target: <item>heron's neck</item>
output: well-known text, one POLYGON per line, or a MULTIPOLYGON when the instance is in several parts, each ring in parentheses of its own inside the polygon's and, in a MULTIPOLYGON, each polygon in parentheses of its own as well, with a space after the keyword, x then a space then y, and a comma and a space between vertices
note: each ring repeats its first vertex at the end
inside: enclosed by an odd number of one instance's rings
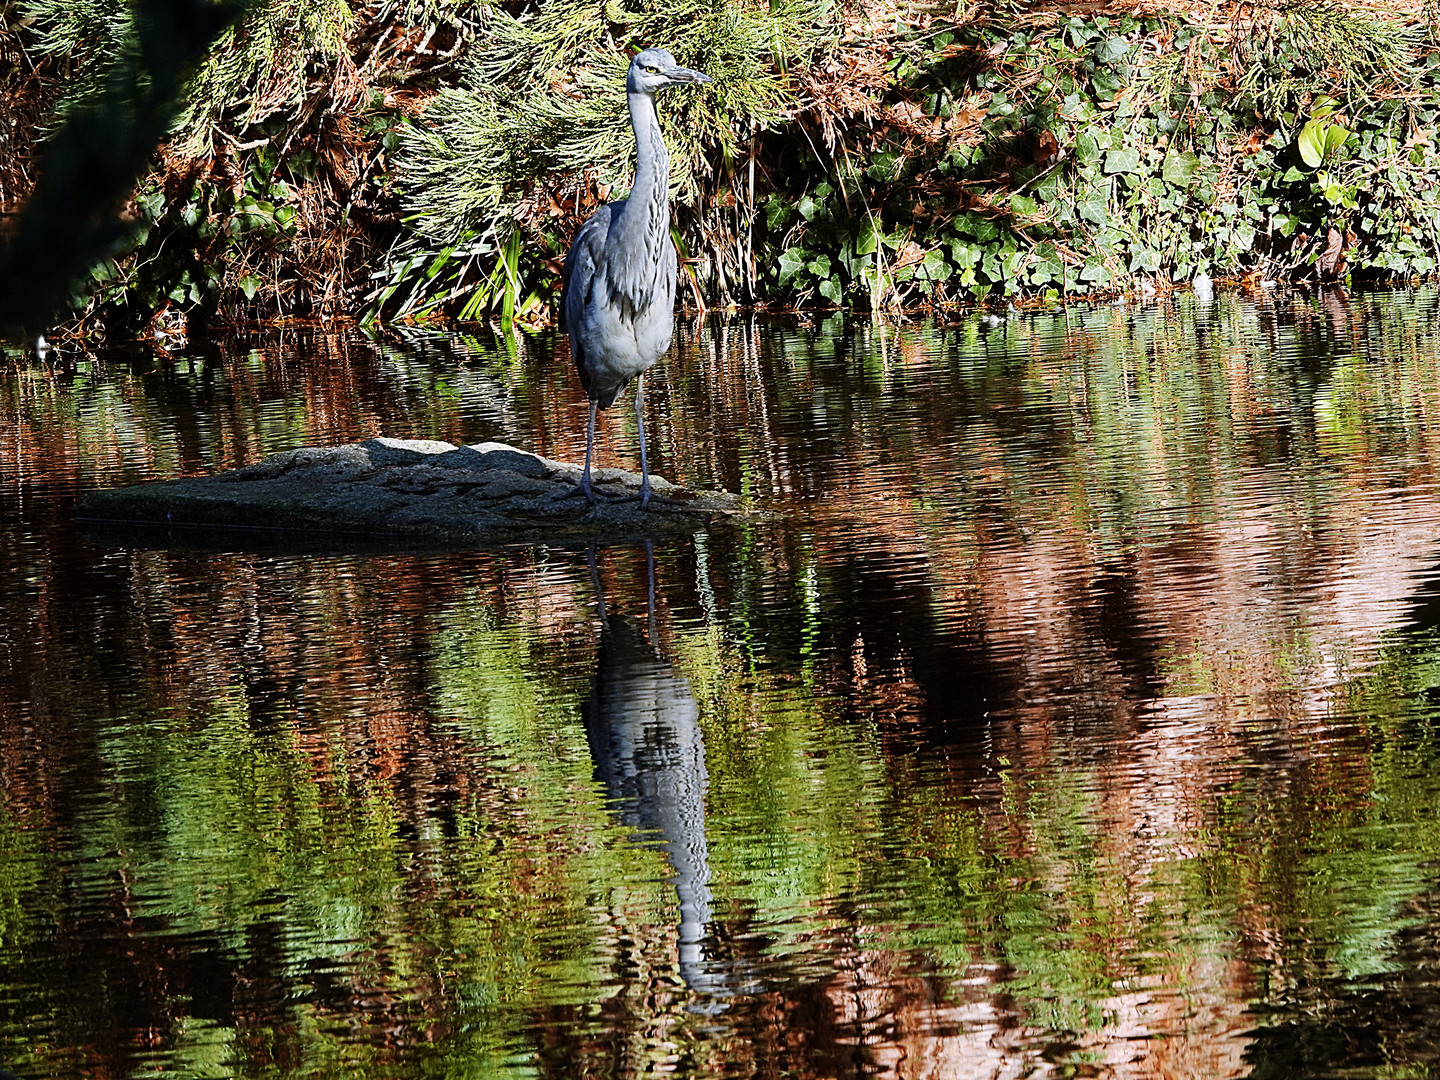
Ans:
POLYGON ((627 205, 627 214, 637 227, 643 220, 647 234, 658 229, 661 234, 668 232, 668 158, 652 95, 633 92, 628 95, 630 113, 637 144, 637 168, 635 180, 627 205))

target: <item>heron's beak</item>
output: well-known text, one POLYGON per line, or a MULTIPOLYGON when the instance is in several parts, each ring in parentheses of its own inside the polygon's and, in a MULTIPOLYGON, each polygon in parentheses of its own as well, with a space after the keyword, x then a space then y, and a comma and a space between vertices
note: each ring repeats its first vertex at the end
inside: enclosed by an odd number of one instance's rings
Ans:
POLYGON ((666 70, 665 73, 670 82, 676 84, 692 84, 697 85, 712 82, 712 78, 699 71, 678 66, 666 70))

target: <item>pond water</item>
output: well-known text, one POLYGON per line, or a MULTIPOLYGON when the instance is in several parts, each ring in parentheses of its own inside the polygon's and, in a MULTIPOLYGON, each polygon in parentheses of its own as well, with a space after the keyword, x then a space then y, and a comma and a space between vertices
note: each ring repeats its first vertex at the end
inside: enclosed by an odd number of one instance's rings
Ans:
MULTIPOLYGON (((168 353, 126 350, 0 368, 0 1060, 21 1077, 1045 1077, 1396 1077, 1440 1072, 1440 295, 1422 291, 1355 297, 1307 294, 881 325, 838 316, 791 323, 724 315, 684 328, 647 401, 653 468, 674 481, 746 492, 772 515, 678 540, 639 546, 432 551, 187 538, 140 541, 76 529, 73 500, 84 489, 228 468, 286 448, 382 435, 501 441, 574 461, 584 452, 584 399, 556 336, 266 331, 168 353)), ((635 467, 634 415, 619 407, 602 417, 600 463, 635 467)))

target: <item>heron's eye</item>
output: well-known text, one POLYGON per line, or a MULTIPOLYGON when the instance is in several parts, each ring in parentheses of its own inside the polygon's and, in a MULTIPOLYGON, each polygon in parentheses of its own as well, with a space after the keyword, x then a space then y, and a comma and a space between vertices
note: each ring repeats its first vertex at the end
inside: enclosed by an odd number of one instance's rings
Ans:
POLYGON ((652 65, 644 65, 644 70, 648 73, 655 74, 659 72, 658 68, 652 65))

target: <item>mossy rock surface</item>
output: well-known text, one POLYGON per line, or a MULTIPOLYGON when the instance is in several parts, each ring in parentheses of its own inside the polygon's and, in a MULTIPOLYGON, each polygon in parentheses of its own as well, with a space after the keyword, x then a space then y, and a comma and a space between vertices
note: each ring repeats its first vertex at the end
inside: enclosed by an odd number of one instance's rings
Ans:
POLYGON ((76 516, 84 523, 244 531, 286 531, 449 543, 509 543, 607 541, 692 531, 746 513, 740 497, 722 492, 693 492, 651 475, 651 503, 642 510, 639 499, 640 475, 617 469, 592 469, 593 506, 578 489, 580 466, 554 461, 497 442, 462 446, 438 441, 377 438, 339 447, 304 447, 270 456, 259 463, 214 475, 90 492, 81 497, 76 516))

